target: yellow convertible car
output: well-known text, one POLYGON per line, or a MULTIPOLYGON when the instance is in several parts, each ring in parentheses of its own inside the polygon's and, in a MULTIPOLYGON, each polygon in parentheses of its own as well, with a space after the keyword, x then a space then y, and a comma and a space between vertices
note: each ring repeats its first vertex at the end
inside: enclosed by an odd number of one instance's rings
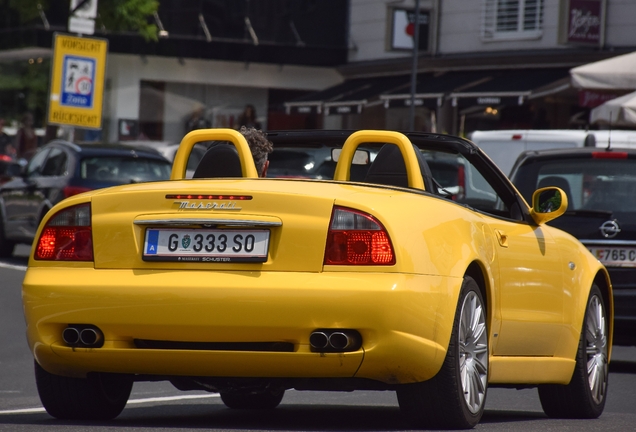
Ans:
POLYGON ((400 408, 416 427, 472 428, 482 416, 489 386, 538 387, 542 407, 550 417, 595 418, 602 414, 606 398, 612 334, 613 291, 606 269, 573 237, 546 224, 567 209, 567 195, 555 186, 536 190, 530 206, 480 148, 463 139, 444 135, 379 131, 296 131, 267 133, 275 147, 331 147, 331 178, 259 178, 245 137, 232 129, 213 129, 190 132, 179 146, 170 181, 124 185, 81 194, 60 202, 44 218, 38 230, 23 285, 23 301, 39 396, 49 414, 60 419, 112 419, 122 412, 135 381, 168 380, 178 389, 218 392, 226 406, 236 409, 275 409, 287 390, 396 390, 400 408), (185 178, 188 155, 197 142, 215 141, 200 164, 213 160, 219 169, 196 170, 192 179, 185 178))

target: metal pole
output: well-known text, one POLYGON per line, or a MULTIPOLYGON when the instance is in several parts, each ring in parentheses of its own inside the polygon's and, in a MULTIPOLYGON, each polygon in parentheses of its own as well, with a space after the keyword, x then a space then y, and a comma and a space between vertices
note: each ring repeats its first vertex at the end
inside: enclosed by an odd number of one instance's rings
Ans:
POLYGON ((415 5, 414 30, 413 57, 411 79, 411 81, 410 115, 409 130, 413 131, 415 128, 415 98, 417 79, 419 44, 419 35, 420 27, 419 23, 420 13, 420 0, 416 0, 415 5))

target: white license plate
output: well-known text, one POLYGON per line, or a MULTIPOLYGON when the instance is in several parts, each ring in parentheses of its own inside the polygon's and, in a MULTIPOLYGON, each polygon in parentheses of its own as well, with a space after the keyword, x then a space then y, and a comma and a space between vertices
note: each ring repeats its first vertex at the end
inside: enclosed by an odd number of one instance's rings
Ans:
POLYGON ((629 267, 636 267, 636 248, 628 247, 618 247, 610 246, 606 247, 598 246, 588 246, 588 248, 593 255, 606 266, 629 267))
POLYGON ((186 229, 150 228, 146 230, 143 254, 143 260, 148 261, 208 262, 267 262, 269 235, 269 230, 186 229))

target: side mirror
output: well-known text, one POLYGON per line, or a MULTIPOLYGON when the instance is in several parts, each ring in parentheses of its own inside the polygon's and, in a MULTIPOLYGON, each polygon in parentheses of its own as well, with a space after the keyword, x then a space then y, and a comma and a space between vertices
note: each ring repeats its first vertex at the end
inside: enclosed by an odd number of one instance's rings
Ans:
MULTIPOLYGON (((352 164, 357 165, 368 165, 370 162, 370 152, 366 150, 356 150, 353 157, 352 164)), ((342 150, 335 148, 331 152, 331 156, 333 161, 337 163, 342 150)))
POLYGON ((546 187, 535 191, 532 198, 532 204, 531 215, 537 224, 543 224, 560 216, 567 210, 568 204, 568 197, 562 189, 555 187, 546 187))

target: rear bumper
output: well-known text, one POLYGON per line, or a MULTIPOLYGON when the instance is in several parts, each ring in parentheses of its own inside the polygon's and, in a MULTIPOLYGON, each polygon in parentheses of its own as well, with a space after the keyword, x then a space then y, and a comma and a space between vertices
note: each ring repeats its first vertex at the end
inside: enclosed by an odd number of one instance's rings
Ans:
POLYGON ((264 272, 241 272, 98 270, 90 268, 30 267, 23 282, 23 298, 29 344, 36 359, 49 372, 70 376, 83 376, 90 371, 175 376, 338 378, 355 377, 372 379, 391 384, 423 381, 435 375, 443 362, 450 335, 461 279, 422 275, 338 272, 308 273, 264 272), (135 348, 134 339, 187 342, 287 342, 295 345, 292 352, 225 351, 135 348), (313 353, 309 346, 309 334, 316 328, 345 328, 358 330, 362 336, 362 349, 347 353, 313 353), (62 341, 61 333, 68 324, 90 324, 99 327, 105 336, 102 348, 70 348, 62 341))

